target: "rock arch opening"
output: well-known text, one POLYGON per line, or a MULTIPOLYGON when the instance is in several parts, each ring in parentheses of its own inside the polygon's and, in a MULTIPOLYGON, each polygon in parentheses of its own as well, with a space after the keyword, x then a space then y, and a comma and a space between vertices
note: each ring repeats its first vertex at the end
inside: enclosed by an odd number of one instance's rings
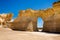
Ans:
POLYGON ((37 26, 40 32, 43 28, 43 26, 44 22, 42 18, 40 17, 38 17, 37 22, 37 26))

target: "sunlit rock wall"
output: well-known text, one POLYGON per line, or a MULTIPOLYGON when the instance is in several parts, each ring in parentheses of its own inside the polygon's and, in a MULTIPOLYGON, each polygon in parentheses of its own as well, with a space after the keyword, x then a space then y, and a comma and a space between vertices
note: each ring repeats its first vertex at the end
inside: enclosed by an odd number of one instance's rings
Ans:
POLYGON ((0 27, 8 27, 7 25, 7 21, 8 23, 12 18, 13 14, 9 13, 11 14, 0 14, 0 27))
POLYGON ((51 8, 49 8, 45 10, 31 10, 33 9, 21 10, 18 15, 18 16, 11 24, 11 29, 15 30, 28 31, 38 31, 37 24, 37 18, 40 17, 42 18, 44 22, 43 27, 43 31, 50 32, 60 32, 60 20, 59 22, 60 18, 60 2, 55 2, 54 4, 53 2, 53 7, 51 8))
MULTIPOLYGON (((53 5, 52 10, 53 8, 53 12, 51 13, 55 13, 53 15, 48 18, 46 18, 48 19, 44 21, 43 30, 43 31, 50 32, 60 32, 60 20, 59 22, 60 18, 60 2, 55 2, 53 5)), ((50 11, 49 13, 51 14, 50 11)))
POLYGON ((18 15, 18 16, 14 21, 12 29, 15 30, 28 31, 38 31, 37 26, 37 17, 39 16, 34 15, 38 12, 37 11, 30 9, 26 9, 28 10, 21 10, 18 15))

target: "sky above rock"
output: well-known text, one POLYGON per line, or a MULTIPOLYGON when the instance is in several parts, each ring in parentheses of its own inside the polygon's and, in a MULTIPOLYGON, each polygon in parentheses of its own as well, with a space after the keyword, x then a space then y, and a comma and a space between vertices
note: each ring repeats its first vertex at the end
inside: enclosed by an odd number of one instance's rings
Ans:
MULTIPOLYGON (((0 0, 0 14, 5 13, 13 13, 14 14, 13 18, 16 18, 17 17, 20 10, 25 10, 30 8, 34 10, 38 10, 43 9, 51 8, 53 3, 57 1, 58 0, 0 0)), ((43 22, 41 18, 38 18, 38 23, 37 21, 38 25, 36 26, 42 27, 43 26, 43 22)))

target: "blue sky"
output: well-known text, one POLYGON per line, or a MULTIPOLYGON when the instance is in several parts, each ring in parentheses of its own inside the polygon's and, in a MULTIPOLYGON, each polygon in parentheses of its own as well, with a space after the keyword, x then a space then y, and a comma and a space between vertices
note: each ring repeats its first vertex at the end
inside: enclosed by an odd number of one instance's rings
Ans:
MULTIPOLYGON (((34 10, 37 10, 50 8, 52 7, 52 3, 58 1, 56 0, 0 0, 0 14, 5 13, 13 13, 14 14, 13 18, 16 18, 18 14, 19 11, 21 10, 25 10, 30 8, 34 10)), ((39 18, 38 21, 38 25, 36 26, 42 26, 43 24, 43 22, 41 18, 39 18)))

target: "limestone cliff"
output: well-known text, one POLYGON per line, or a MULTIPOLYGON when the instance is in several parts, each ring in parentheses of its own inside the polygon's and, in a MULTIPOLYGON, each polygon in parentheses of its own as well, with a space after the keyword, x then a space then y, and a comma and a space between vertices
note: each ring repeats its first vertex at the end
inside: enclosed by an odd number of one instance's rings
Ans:
POLYGON ((37 24, 37 18, 40 17, 42 18, 44 22, 43 27, 43 31, 50 32, 60 32, 60 20, 59 22, 60 18, 60 2, 55 2, 57 3, 53 3, 53 7, 51 8, 49 8, 45 10, 31 10, 33 9, 21 10, 18 15, 18 16, 14 21, 12 24, 11 28, 15 30, 29 31, 38 31, 37 24))
POLYGON ((14 21, 13 26, 15 26, 11 28, 15 30, 16 29, 17 30, 28 31, 28 30, 31 31, 38 31, 37 26, 37 17, 39 16, 36 16, 37 12, 37 11, 29 9, 25 10, 22 10, 20 11, 18 16, 14 21), (30 25, 30 26, 29 27, 29 25, 30 25))
MULTIPOLYGON (((54 11, 53 10, 54 14, 54 15, 46 19, 49 19, 45 21, 44 20, 44 24, 43 31, 50 32, 60 32, 60 20, 59 22, 60 18, 60 2, 57 2, 53 4, 53 8, 52 8, 54 11)), ((50 12, 49 11, 49 13, 50 13, 50 12)))

